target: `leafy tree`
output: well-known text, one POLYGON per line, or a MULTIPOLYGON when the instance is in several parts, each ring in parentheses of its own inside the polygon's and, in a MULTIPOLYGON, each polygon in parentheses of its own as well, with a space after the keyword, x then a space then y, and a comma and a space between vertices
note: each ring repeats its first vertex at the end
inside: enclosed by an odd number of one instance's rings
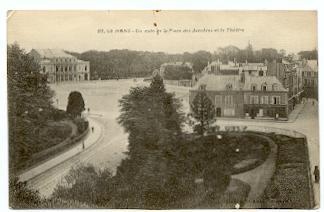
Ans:
POLYGON ((205 131, 209 128, 209 124, 214 120, 215 114, 215 110, 211 100, 209 98, 205 89, 201 89, 203 90, 199 90, 193 101, 191 105, 190 105, 193 112, 193 117, 200 122, 199 123, 199 124, 194 127, 194 131, 202 135, 203 135, 205 131))
POLYGON ((34 147, 38 144, 37 131, 51 116, 53 109, 51 100, 53 93, 49 88, 47 84, 47 76, 41 74, 39 64, 17 44, 12 44, 7 47, 7 69, 8 91, 8 108, 9 130, 9 160, 10 172, 20 168, 23 163, 28 160, 35 149, 34 147))
MULTIPOLYGON (((122 97, 120 101, 121 110, 121 114, 118 119, 120 124, 122 125, 129 134, 129 154, 135 156, 137 153, 137 148, 142 150, 146 149, 150 150, 157 149, 162 138, 165 134, 179 135, 181 132, 181 127, 183 120, 183 115, 180 111, 180 102, 174 98, 174 95, 166 92, 164 86, 162 78, 158 75, 154 77, 150 87, 140 87, 132 88, 129 94, 122 97)), ((145 156, 141 154, 143 156, 137 156, 140 157, 145 156)))
POLYGON ((119 196, 116 203, 117 207, 135 207, 158 208, 167 207, 168 204, 185 195, 193 180, 188 177, 182 176, 185 171, 185 167, 179 169, 178 163, 177 142, 181 137, 181 127, 183 120, 183 114, 179 112, 180 106, 179 101, 175 99, 173 95, 166 92, 164 86, 162 78, 157 74, 153 79, 150 87, 134 88, 130 89, 130 94, 126 95, 120 100, 121 110, 121 114, 119 118, 119 122, 129 134, 129 148, 128 153, 129 157, 118 167, 116 177, 121 187, 116 195, 119 196), (120 200, 125 199, 129 200, 120 202, 120 200))
POLYGON ((211 61, 212 56, 210 52, 204 51, 199 51, 192 54, 192 61, 190 61, 193 65, 193 69, 195 73, 199 73, 208 65, 208 61, 211 61))
POLYGON ((83 98, 81 93, 77 91, 73 91, 69 94, 68 101, 66 112, 72 116, 73 118, 80 117, 82 112, 85 110, 85 106, 83 98))
POLYGON ((191 79, 193 74, 192 69, 186 66, 178 66, 168 65, 170 66, 166 66, 165 69, 164 78, 168 80, 176 80, 191 79))
POLYGON ((315 49, 311 51, 302 51, 297 54, 301 57, 301 59, 313 60, 317 60, 318 58, 318 53, 317 49, 315 49))

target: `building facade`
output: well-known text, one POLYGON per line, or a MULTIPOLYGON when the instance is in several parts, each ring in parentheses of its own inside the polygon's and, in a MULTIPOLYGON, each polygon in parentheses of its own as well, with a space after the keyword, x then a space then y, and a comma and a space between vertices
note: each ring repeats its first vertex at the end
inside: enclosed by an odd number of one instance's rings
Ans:
POLYGON ((297 68, 297 69, 301 76, 302 81, 302 85, 304 90, 303 96, 309 98, 318 98, 318 61, 316 60, 305 60, 301 62, 301 63, 297 68))
POLYGON ((32 49, 30 53, 39 63, 41 67, 41 73, 46 74, 50 83, 58 83, 68 81, 83 81, 90 80, 90 63, 87 61, 78 60, 77 58, 71 55, 60 49, 32 49))
POLYGON ((254 76, 242 71, 239 75, 223 75, 207 74, 200 78, 196 85, 190 90, 189 101, 191 105, 198 92, 206 92, 209 98, 210 98, 214 105, 216 113, 216 117, 232 117, 258 119, 274 119, 274 118, 286 120, 288 117, 288 104, 287 99, 288 91, 281 84, 275 76, 254 76))
POLYGON ((267 64, 268 68, 268 75, 271 76, 275 76, 288 91, 288 99, 289 111, 292 111, 294 109, 295 105, 301 101, 301 95, 303 91, 302 81, 301 77, 298 73, 297 67, 297 63, 293 62, 288 62, 287 60, 283 59, 279 62, 275 60, 267 64))

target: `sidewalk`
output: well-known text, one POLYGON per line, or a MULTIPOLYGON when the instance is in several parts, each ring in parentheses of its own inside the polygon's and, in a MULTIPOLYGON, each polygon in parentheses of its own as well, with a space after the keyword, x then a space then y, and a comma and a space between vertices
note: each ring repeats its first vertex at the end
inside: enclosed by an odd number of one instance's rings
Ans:
POLYGON ((272 118, 265 118, 259 119, 257 118, 253 119, 233 117, 234 118, 228 117, 216 117, 216 120, 225 121, 229 121, 233 120, 234 121, 259 122, 268 122, 285 123, 292 123, 296 121, 299 115, 304 108, 305 106, 306 105, 301 103, 301 104, 296 105, 294 110, 288 115, 288 120, 284 120, 282 119, 276 120, 272 118))
MULTIPOLYGON (((30 169, 19 175, 19 179, 22 181, 27 181, 48 170, 54 167, 67 160, 73 156, 83 151, 82 144, 84 142, 79 142, 78 144, 62 153, 47 161, 37 166, 30 169)), ((102 127, 98 122, 93 119, 89 117, 88 116, 89 124, 89 132, 84 139, 84 141, 85 149, 89 148, 92 145, 102 136, 102 131, 103 131, 102 127), (94 126, 94 132, 90 129, 94 126)))

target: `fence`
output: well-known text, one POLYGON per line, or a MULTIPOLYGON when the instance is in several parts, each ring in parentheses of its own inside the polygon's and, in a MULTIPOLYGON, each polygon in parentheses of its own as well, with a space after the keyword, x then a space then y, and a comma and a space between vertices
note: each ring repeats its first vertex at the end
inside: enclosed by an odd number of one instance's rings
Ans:
POLYGON ((234 130, 231 131, 235 131, 235 129, 241 130, 247 131, 247 130, 260 132, 267 133, 274 133, 288 136, 296 138, 302 138, 306 139, 306 136, 303 134, 299 132, 293 130, 281 129, 283 128, 268 127, 252 125, 243 125, 237 124, 235 125, 226 125, 220 126, 221 131, 222 130, 225 130, 234 129, 234 130))

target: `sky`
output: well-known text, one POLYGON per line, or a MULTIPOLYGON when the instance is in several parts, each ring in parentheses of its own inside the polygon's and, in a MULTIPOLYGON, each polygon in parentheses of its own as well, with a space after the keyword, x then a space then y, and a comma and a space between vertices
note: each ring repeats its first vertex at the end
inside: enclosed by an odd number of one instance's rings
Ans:
POLYGON ((28 51, 34 48, 57 48, 70 51, 81 52, 91 50, 108 51, 112 49, 126 49, 172 53, 194 52, 200 50, 204 50, 212 52, 216 51, 218 47, 223 47, 229 45, 234 45, 240 48, 245 48, 249 41, 255 50, 265 48, 285 49, 287 53, 297 53, 303 50, 312 50, 317 47, 317 13, 313 11, 194 11, 87 11, 12 11, 7 13, 7 40, 10 45, 15 42, 28 51), (129 32, 115 32, 119 29, 131 30, 129 32), (194 29, 206 31, 193 32, 194 29))

